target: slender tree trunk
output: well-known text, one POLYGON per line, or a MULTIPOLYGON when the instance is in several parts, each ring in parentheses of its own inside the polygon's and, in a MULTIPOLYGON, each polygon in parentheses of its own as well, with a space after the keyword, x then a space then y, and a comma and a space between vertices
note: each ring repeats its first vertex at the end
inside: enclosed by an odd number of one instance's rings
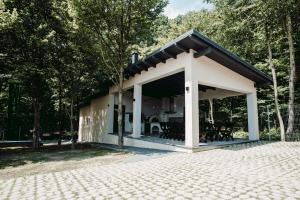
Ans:
POLYGON ((39 148, 39 144, 40 128, 40 115, 41 107, 38 97, 35 97, 33 100, 34 116, 34 121, 33 138, 33 149, 37 149, 39 148))
POLYGON ((75 90, 76 85, 74 85, 74 79, 72 79, 71 84, 71 94, 70 111, 70 127, 71 137, 72 149, 75 149, 75 145, 77 141, 77 140, 74 130, 74 108, 75 90))
POLYGON ((210 107, 209 105, 209 113, 210 119, 212 124, 214 124, 213 108, 213 99, 208 99, 210 107))
POLYGON ((40 87, 41 81, 41 77, 36 72, 31 79, 32 79, 32 95, 34 114, 34 118, 33 137, 33 149, 38 149, 39 147, 39 139, 41 131, 40 124, 41 103, 40 101, 41 91, 40 87))
POLYGON ((292 33, 293 33, 291 21, 291 17, 289 13, 288 13, 286 17, 287 35, 289 47, 290 58, 290 67, 289 86, 289 101, 288 112, 289 116, 288 119, 287 136, 290 138, 292 138, 294 129, 294 122, 295 118, 294 109, 294 100, 295 96, 294 92, 295 78, 295 58, 294 49, 293 38, 292 33))
POLYGON ((74 128, 74 124, 73 122, 74 116, 73 112, 74 108, 74 96, 72 91, 72 95, 70 109, 70 128, 72 140, 72 149, 75 149, 76 137, 75 139, 74 128))
POLYGON ((267 38, 268 52, 269 67, 270 67, 272 73, 273 83, 274 97, 275 105, 277 116, 279 122, 280 128, 281 141, 285 141, 285 130, 283 120, 280 111, 278 99, 277 79, 276 72, 272 59, 272 51, 269 38, 267 38))
POLYGON ((122 104, 123 100, 123 68, 120 68, 119 84, 118 91, 118 144, 119 148, 123 148, 123 122, 122 124, 123 118, 123 102, 122 104))
POLYGON ((59 80, 59 133, 58 146, 60 146, 61 145, 63 132, 62 131, 62 91, 61 80, 59 80))
POLYGON ((14 97, 13 93, 14 93, 13 83, 9 83, 8 88, 8 94, 7 111, 7 129, 8 135, 14 135, 13 132, 14 131, 13 128, 12 124, 13 120, 12 118, 13 116, 13 95, 14 97))

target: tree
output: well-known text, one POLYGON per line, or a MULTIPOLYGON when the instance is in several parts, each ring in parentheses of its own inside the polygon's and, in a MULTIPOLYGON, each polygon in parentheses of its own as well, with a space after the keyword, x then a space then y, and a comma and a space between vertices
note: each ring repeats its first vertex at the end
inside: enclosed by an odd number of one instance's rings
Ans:
POLYGON ((291 22, 291 17, 289 11, 288 11, 286 15, 286 26, 287 32, 286 30, 288 40, 289 48, 290 71, 289 76, 290 74, 289 81, 289 102, 288 113, 289 115, 288 120, 287 135, 291 138, 294 132, 295 114, 295 108, 294 104, 295 100, 295 76, 296 72, 295 61, 295 54, 293 38, 293 30, 291 22))
POLYGON ((208 99, 209 103, 209 119, 212 124, 214 124, 214 112, 213 103, 213 99, 211 98, 208 99))
POLYGON ((266 33, 266 39, 268 50, 268 58, 269 66, 271 70, 272 74, 273 82, 274 98, 275 104, 276 113, 277 115, 280 127, 281 141, 285 141, 285 130, 283 121, 280 110, 280 106, 278 100, 278 94, 277 79, 276 70, 273 63, 272 56, 272 50, 270 42, 270 38, 269 33, 266 33))
POLYGON ((31 99, 34 114, 33 137, 33 148, 39 148, 39 139, 41 131, 41 112, 44 102, 50 101, 49 99, 45 100, 48 95, 50 81, 53 75, 54 67, 57 63, 59 52, 64 48, 64 44, 61 42, 64 31, 61 14, 63 10, 60 6, 60 1, 52 0, 44 0, 24 1, 10 0, 5 2, 5 11, 11 13, 18 12, 15 15, 18 19, 14 26, 2 35, 1 39, 3 39, 3 48, 1 48, 1 52, 5 55, 4 60, 5 65, 9 67, 14 78, 20 80, 28 95, 31 99))
MULTIPOLYGON (((299 19, 299 3, 293 0, 289 1, 285 4, 277 0, 266 1, 228 0, 208 0, 215 5, 215 10, 208 12, 202 11, 192 12, 169 21, 169 28, 166 36, 161 36, 166 38, 182 31, 186 31, 191 27, 195 28, 206 34, 211 38, 249 62, 254 64, 266 73, 272 75, 278 87, 272 87, 273 95, 269 88, 263 88, 258 90, 258 96, 262 99, 259 103, 259 106, 264 107, 268 104, 274 102, 278 120, 282 137, 284 128, 281 122, 282 117, 277 115, 280 108, 285 108, 287 101, 286 97, 293 93, 298 93, 288 91, 287 82, 285 82, 288 77, 287 68, 288 63, 286 51, 288 47, 285 42, 287 30, 283 24, 288 24, 286 19, 287 13, 290 13, 291 19, 294 20, 291 24, 291 28, 298 30, 296 19, 299 19), (271 48, 271 53, 274 57, 270 67, 269 51, 265 31, 266 26, 272 36, 269 41, 271 47, 273 46, 274 53, 271 48), (276 67, 278 72, 273 73, 272 67, 276 67)), ((291 31, 292 35, 291 39, 299 38, 295 32, 291 31)), ((296 43, 292 41, 293 42, 289 42, 291 48, 296 43)), ((290 79, 295 79, 293 76, 289 76, 290 79)), ((295 74, 290 72, 289 74, 295 74)))
MULTIPOLYGON (((278 22, 283 22, 285 29, 286 37, 288 41, 289 59, 289 91, 288 112, 288 122, 286 134, 291 138, 294 132, 295 112, 294 114, 295 92, 296 73, 295 54, 294 39, 294 34, 292 22, 292 14, 296 16, 299 14, 299 8, 300 6, 299 1, 292 0, 288 0, 283 3, 277 0, 272 0, 267 3, 263 2, 260 4, 262 8, 266 4, 267 10, 271 10, 273 15, 269 16, 264 20, 271 20, 271 16, 275 16, 280 21, 278 22)), ((279 25, 281 24, 276 24, 279 25)))
POLYGON ((154 24, 155 19, 159 16, 166 4, 166 0, 151 0, 147 1, 141 0, 86 0, 84 1, 74 0, 73 4, 77 14, 80 26, 87 30, 95 40, 97 46, 102 60, 101 64, 104 72, 107 76, 118 88, 118 141, 119 147, 123 147, 122 116, 122 102, 124 74, 124 69, 128 66, 131 54, 134 50, 134 45, 137 45, 141 42, 149 40, 153 34, 149 30, 154 24))
POLYGON ((268 61, 269 67, 271 70, 273 82, 273 86, 274 98, 275 108, 279 124, 280 130, 281 141, 285 141, 285 130, 283 120, 281 115, 279 102, 278 99, 278 91, 277 76, 275 67, 273 61, 273 54, 271 45, 272 37, 273 34, 278 31, 278 25, 271 17, 277 14, 276 6, 274 6, 274 2, 276 5, 276 2, 272 1, 267 2, 267 3, 263 1, 257 1, 253 10, 258 26, 256 30, 258 32, 264 32, 264 36, 263 39, 265 39, 268 53, 268 61))
POLYGON ((287 136, 291 139, 294 133, 295 113, 295 104, 294 106, 295 100, 295 92, 296 72, 295 55, 294 38, 294 34, 292 22, 292 15, 296 15, 294 17, 299 15, 299 8, 300 6, 299 1, 293 0, 286 0, 283 4, 281 1, 277 0, 274 0, 269 2, 270 7, 268 8, 274 10, 273 15, 274 16, 279 19, 279 21, 283 22, 285 29, 286 37, 288 41, 289 61, 289 82, 288 86, 289 90, 288 111, 288 123, 286 132, 287 136))

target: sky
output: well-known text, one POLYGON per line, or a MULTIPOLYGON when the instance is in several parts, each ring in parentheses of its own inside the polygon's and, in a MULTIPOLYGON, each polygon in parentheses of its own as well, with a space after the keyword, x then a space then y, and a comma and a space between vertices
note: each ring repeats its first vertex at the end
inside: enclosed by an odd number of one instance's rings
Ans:
POLYGON ((166 7, 164 13, 167 16, 172 19, 180 15, 186 14, 187 12, 192 11, 204 9, 211 9, 214 7, 210 4, 205 3, 203 0, 169 0, 169 4, 166 7))

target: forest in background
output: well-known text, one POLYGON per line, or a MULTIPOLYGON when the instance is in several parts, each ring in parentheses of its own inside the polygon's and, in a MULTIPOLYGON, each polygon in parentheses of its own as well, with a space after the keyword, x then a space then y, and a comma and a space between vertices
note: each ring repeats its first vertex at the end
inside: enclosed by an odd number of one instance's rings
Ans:
MULTIPOLYGON (((94 96, 107 92, 107 87, 114 83, 114 79, 109 76, 105 67, 110 51, 104 46, 100 36, 112 27, 102 27, 102 30, 94 30, 98 18, 115 19, 103 14, 103 10, 99 9, 98 17, 93 15, 89 12, 106 2, 108 8, 113 7, 112 1, 81 1, 34 0, 30 1, 18 0, 0 0, 0 129, 5 131, 5 139, 23 139, 32 138, 31 130, 38 129, 39 133, 64 132, 69 132, 77 129, 78 119, 78 104, 94 96)), ((287 127, 288 114, 290 66, 290 47, 288 35, 288 28, 287 13, 290 17, 296 70, 295 87, 295 114, 300 111, 300 73, 299 69, 300 55, 300 2, 291 0, 284 1, 274 0, 265 1, 259 0, 252 1, 246 0, 208 0, 214 5, 214 9, 189 12, 185 15, 170 19, 163 15, 162 11, 167 2, 163 0, 150 0, 147 5, 152 12, 150 17, 142 20, 141 26, 146 28, 136 32, 144 37, 137 39, 131 38, 130 48, 123 51, 129 63, 131 52, 138 51, 142 56, 149 53, 191 29, 195 29, 272 77, 271 62, 276 70, 278 89, 278 97, 281 113, 287 127), (269 49, 273 58, 270 59, 269 49)), ((258 104, 262 130, 267 128, 266 115, 268 105, 272 114, 272 127, 278 127, 274 97, 274 88, 269 86, 259 89, 258 94, 259 100, 258 104)), ((236 97, 215 102, 215 109, 229 113, 232 109, 233 116, 241 121, 246 121, 245 111, 246 107, 244 98, 236 97)), ((138 5, 144 1, 131 1, 138 5)), ((138 17, 142 16, 132 13, 138 17)))

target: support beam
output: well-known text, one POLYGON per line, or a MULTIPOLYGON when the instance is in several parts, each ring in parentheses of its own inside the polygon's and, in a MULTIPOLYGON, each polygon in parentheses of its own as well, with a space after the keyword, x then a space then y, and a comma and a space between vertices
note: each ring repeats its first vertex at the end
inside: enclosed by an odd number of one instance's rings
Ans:
POLYGON ((166 51, 166 50, 161 51, 167 56, 172 58, 175 59, 177 58, 177 56, 172 54, 171 53, 166 51))
POLYGON ((188 37, 195 43, 200 46, 203 46, 203 43, 200 42, 199 39, 198 40, 195 36, 191 35, 188 37))
POLYGON ((153 67, 155 68, 156 66, 156 64, 151 63, 153 62, 148 61, 144 61, 144 62, 147 66, 147 69, 144 70, 148 71, 148 68, 153 67))
POLYGON ((148 65, 149 65, 149 67, 156 65, 156 64, 150 61, 151 60, 145 61, 147 60, 143 61, 148 65))
POLYGON ((133 130, 132 137, 137 138, 139 138, 141 135, 141 117, 142 99, 142 85, 136 84, 134 85, 133 108, 133 130))
POLYGON ((136 73, 140 74, 141 72, 141 70, 139 66, 140 63, 136 63, 138 64, 133 65, 133 69, 134 68, 136 73))
POLYGON ((131 77, 132 76, 133 78, 136 73, 136 70, 133 69, 133 67, 131 67, 127 68, 128 72, 127 70, 128 77, 131 77))
POLYGON ((161 59, 154 55, 152 57, 157 60, 159 61, 157 62, 161 62, 166 63, 166 60, 165 59, 161 59))
POLYGON ((140 74, 142 70, 143 72, 144 68, 144 67, 142 62, 139 62, 136 66, 137 70, 138 71, 136 72, 140 74))
POLYGON ((198 58, 202 56, 205 56, 211 53, 212 52, 212 48, 210 47, 209 47, 205 48, 205 49, 194 53, 194 58, 198 58))
POLYGON ((247 104, 248 122, 248 126, 249 140, 259 140, 259 132, 258 117, 257 100, 257 95, 255 90, 254 92, 250 93, 247 94, 247 104))
POLYGON ((199 146, 199 114, 198 95, 198 83, 196 78, 196 74, 192 72, 192 66, 187 66, 185 69, 185 146, 189 148, 195 148, 199 146))
POLYGON ((161 60, 154 56, 149 57, 154 60, 156 60, 154 61, 159 63, 160 61, 161 60))
POLYGON ((176 48, 184 52, 189 53, 190 51, 190 50, 186 48, 181 45, 180 46, 177 42, 175 45, 176 48))
POLYGON ((138 69, 136 65, 132 65, 131 67, 127 68, 128 70, 131 74, 135 74, 138 73, 138 69))

